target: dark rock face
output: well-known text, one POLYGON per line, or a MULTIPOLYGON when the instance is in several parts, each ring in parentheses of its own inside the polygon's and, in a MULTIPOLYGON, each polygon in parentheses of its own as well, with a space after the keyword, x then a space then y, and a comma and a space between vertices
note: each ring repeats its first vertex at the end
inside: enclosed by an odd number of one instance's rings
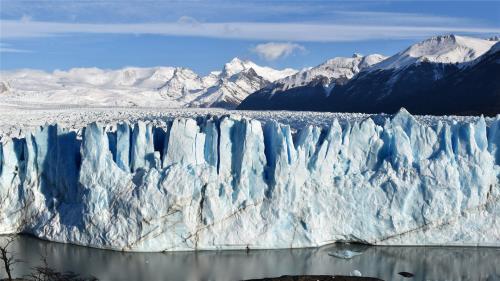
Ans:
POLYGON ((324 88, 319 81, 314 81, 307 85, 289 89, 284 91, 277 90, 273 92, 274 88, 264 88, 252 94, 240 103, 237 109, 274 110, 294 110, 329 111, 326 107, 323 110, 320 105, 325 105, 327 98, 324 88))
POLYGON ((487 54, 471 67, 460 67, 453 65, 426 63, 411 66, 399 72, 387 70, 363 73, 345 85, 334 90, 329 101, 330 110, 343 112, 388 113, 395 113, 402 107, 415 114, 424 114, 441 115, 446 114, 469 115, 495 115, 500 113, 500 66, 497 62, 500 58, 500 51, 492 54, 487 54))
POLYGON ((237 109, 322 111, 341 112, 386 113, 396 113, 402 106, 414 114, 421 114, 444 115, 450 114, 461 115, 478 115, 482 114, 492 116, 500 113, 500 53, 499 48, 494 48, 473 62, 465 65, 423 62, 400 69, 364 70, 344 84, 336 85, 328 96, 323 88, 318 82, 280 92, 268 88, 260 90, 246 98, 237 109))

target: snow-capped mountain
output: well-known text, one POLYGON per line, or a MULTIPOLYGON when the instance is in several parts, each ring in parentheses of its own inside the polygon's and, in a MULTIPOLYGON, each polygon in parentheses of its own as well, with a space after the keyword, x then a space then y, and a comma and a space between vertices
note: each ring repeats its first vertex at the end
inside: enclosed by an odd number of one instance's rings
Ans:
MULTIPOLYGON (((302 106, 306 106, 316 95, 320 98, 326 97, 336 85, 340 85, 344 84, 362 70, 380 62, 387 58, 383 55, 375 54, 364 56, 355 53, 352 57, 337 57, 329 60, 315 67, 307 68, 287 77, 278 80, 266 87, 264 87, 245 99, 239 106, 240 109, 256 109, 262 106, 269 109, 273 109, 272 101, 272 97, 276 95, 278 99, 285 98, 290 98, 290 101, 283 101, 280 106, 286 106, 285 104, 289 102, 297 102, 298 110, 302 106), (266 104, 270 99, 272 104, 266 104)), ((292 107, 287 109, 297 109, 292 107)))
POLYGON ((187 68, 175 67, 155 67, 149 68, 129 67, 117 70, 107 70, 95 68, 76 68, 65 71, 56 71, 49 73, 43 71, 26 69, 15 71, 1 71, 1 92, 5 94, 1 101, 12 104, 35 105, 125 106, 159 106, 175 108, 182 107, 208 107, 212 106, 234 108, 248 95, 276 80, 293 74, 297 71, 292 69, 276 70, 271 68, 259 66, 250 61, 244 61, 236 58, 224 65, 222 71, 215 71, 204 77, 187 68))
POLYGON ((337 57, 326 61, 318 66, 304 69, 294 74, 278 80, 266 87, 261 89, 260 92, 272 95, 277 92, 281 92, 295 88, 313 84, 316 85, 320 85, 324 88, 326 96, 336 84, 343 84, 350 79, 361 70, 385 59, 384 55, 376 54, 365 56, 355 54, 351 57, 337 57))
POLYGON ((374 66, 374 69, 399 69, 410 66, 417 63, 427 62, 448 64, 461 63, 473 60, 487 52, 497 41, 453 35, 445 35, 433 37, 413 45, 399 53, 374 66))
POLYGON ((202 77, 198 76, 195 72, 189 69, 185 68, 175 68, 171 76, 163 81, 164 84, 159 87, 159 91, 162 97, 168 100, 177 100, 181 101, 190 102, 186 99, 194 99, 193 94, 194 95, 208 86, 204 85, 202 77))
POLYGON ((330 89, 337 83, 341 83, 350 79, 361 70, 367 67, 377 63, 385 59, 383 55, 376 54, 365 56, 354 54, 351 58, 341 57, 330 59, 323 63, 315 67, 304 69, 295 74, 276 81, 273 85, 274 89, 283 91, 289 89, 306 85, 315 80, 321 80, 321 82, 326 89, 330 89))
POLYGON ((119 70, 107 70, 95 68, 76 68, 66 71, 57 70, 50 73, 37 70, 25 69, 13 71, 4 71, 0 73, 1 81, 7 84, 9 89, 0 102, 16 105, 31 106, 71 106, 75 105, 82 106, 145 106, 162 105, 176 107, 183 105, 174 101, 163 99, 158 93, 158 88, 173 75, 174 67, 134 68, 130 67, 119 70))
POLYGON ((253 68, 256 74, 269 81, 274 81, 285 77, 293 74, 297 72, 296 70, 288 68, 283 70, 278 70, 268 67, 259 66, 251 61, 247 60, 242 60, 238 58, 233 58, 230 62, 225 64, 222 73, 221 73, 223 77, 228 78, 232 77, 235 75, 253 68))
POLYGON ((204 77, 200 77, 195 73, 188 69, 177 69, 172 76, 160 89, 160 93, 163 97, 185 103, 192 107, 215 107, 234 108, 247 96, 274 81, 290 75, 296 73, 296 70, 291 69, 277 70, 267 67, 261 67, 250 61, 244 61, 234 57, 230 62, 226 63, 221 72, 213 72, 204 77))
POLYGON ((340 83, 325 96, 323 86, 314 83, 280 92, 268 93, 263 89, 251 95, 240 104, 239 109, 311 110, 316 111, 353 112, 375 113, 382 112, 392 113, 404 107, 417 114, 483 114, 494 115, 500 112, 500 82, 496 82, 500 76, 500 65, 494 61, 498 54, 498 41, 451 35, 433 37, 411 46, 405 50, 364 69, 344 83, 340 83), (453 98, 453 91, 462 93, 453 98), (471 80, 469 75, 473 75, 475 82, 471 80), (462 84, 462 88, 456 86, 462 84))
POLYGON ((345 85, 334 90, 329 104, 332 110, 341 111, 382 112, 393 113, 404 107, 416 114, 481 114, 494 115, 500 112, 500 84, 497 80, 500 75, 500 66, 488 58, 499 56, 499 52, 488 52, 492 48, 496 41, 450 35, 433 37, 411 46, 405 51, 395 55, 365 71, 360 72, 358 76, 345 85), (474 82, 468 78, 474 73, 484 73, 475 77, 474 82), (476 69, 475 64, 484 61, 476 69), (464 87, 468 89, 465 93, 464 87))

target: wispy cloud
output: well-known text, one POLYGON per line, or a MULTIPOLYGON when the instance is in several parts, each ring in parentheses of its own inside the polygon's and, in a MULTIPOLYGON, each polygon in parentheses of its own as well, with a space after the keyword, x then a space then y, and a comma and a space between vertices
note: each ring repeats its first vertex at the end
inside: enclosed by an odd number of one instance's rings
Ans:
POLYGON ((269 61, 273 61, 279 58, 283 58, 288 56, 298 51, 304 52, 306 50, 304 46, 294 43, 284 43, 270 42, 268 43, 259 44, 252 48, 251 50, 257 54, 262 58, 269 61))
POLYGON ((33 51, 22 49, 12 48, 10 44, 0 43, 0 53, 30 53, 33 51))
POLYGON ((135 23, 117 24, 50 22, 38 21, 0 20, 1 39, 40 37, 82 33, 95 34, 149 34, 179 36, 189 36, 219 38, 279 41, 299 41, 334 42, 357 41, 375 39, 409 39, 420 38, 442 33, 464 33, 483 34, 500 33, 500 28, 496 27, 433 25, 424 26, 416 25, 391 25, 388 19, 385 24, 364 24, 361 19, 357 24, 320 23, 294 22, 279 23, 271 22, 218 22, 202 23, 190 21, 173 22, 163 23, 135 23))
POLYGON ((417 26, 440 25, 446 26, 461 25, 472 25, 477 24, 477 20, 473 20, 466 18, 430 14, 395 12, 368 11, 357 10, 355 11, 336 11, 332 12, 332 17, 334 17, 336 22, 347 23, 360 23, 367 24, 404 25, 417 26))
POLYGON ((177 23, 178 23, 182 25, 186 25, 194 27, 198 26, 200 23, 194 17, 186 16, 182 16, 178 19, 177 23))

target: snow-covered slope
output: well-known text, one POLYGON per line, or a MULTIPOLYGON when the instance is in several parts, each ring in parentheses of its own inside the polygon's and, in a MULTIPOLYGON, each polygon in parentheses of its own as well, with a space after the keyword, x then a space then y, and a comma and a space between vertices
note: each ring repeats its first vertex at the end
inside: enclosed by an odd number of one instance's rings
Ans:
POLYGON ((243 100, 238 107, 240 109, 274 109, 274 106, 267 102, 277 97, 280 100, 278 107, 283 106, 284 109, 297 109, 292 107, 288 108, 287 104, 291 103, 296 104, 299 110, 301 106, 307 107, 309 103, 313 103, 318 99, 327 98, 335 86, 344 84, 361 71, 386 59, 383 55, 375 54, 364 56, 355 53, 351 58, 343 57, 337 57, 329 60, 315 67, 307 68, 287 77, 280 79, 257 91, 243 100), (289 101, 281 101, 282 98, 289 101))
POLYGON ((238 58, 235 58, 229 62, 225 64, 222 72, 222 76, 226 78, 232 77, 236 74, 252 69, 254 70, 256 74, 268 81, 274 81, 296 73, 297 71, 289 68, 281 70, 277 70, 272 68, 260 66, 248 60, 242 60, 238 58))
POLYGON ((336 82, 350 79, 361 70, 365 68, 380 62, 386 58, 382 55, 374 54, 366 56, 362 56, 358 54, 354 54, 351 58, 341 57, 330 59, 323 63, 315 67, 304 69, 295 74, 276 81, 272 86, 274 89, 282 91, 297 87, 306 85, 315 80, 321 80, 324 87, 327 88, 332 88, 336 82))
POLYGON ((170 121, 156 120, 147 123, 89 124, 80 139, 76 133, 55 125, 43 127, 21 139, 3 140, 0 150, 0 234, 29 233, 44 239, 95 247, 128 251, 161 251, 207 249, 283 248, 317 246, 337 241, 395 245, 443 245, 500 246, 500 117, 487 121, 483 118, 471 118, 461 122, 443 122, 437 117, 430 125, 422 124, 404 110, 394 117, 358 120, 354 118, 342 124, 335 120, 327 127, 306 126, 294 133, 289 126, 270 120, 265 123, 235 115, 220 117, 192 118, 176 118, 170 121))
POLYGON ((492 40, 454 35, 444 35, 430 38, 411 46, 407 49, 389 58, 382 62, 375 65, 373 69, 400 69, 416 63, 422 62, 441 63, 448 64, 468 62, 477 58, 487 52, 497 41, 492 40))
POLYGON ((271 82, 296 73, 296 70, 291 69, 277 70, 271 68, 259 66, 250 61, 243 61, 235 57, 231 62, 225 64, 223 70, 219 73, 213 73, 203 80, 206 82, 206 88, 190 105, 194 107, 212 107, 235 108, 244 99, 250 94, 266 86, 271 82), (214 82, 210 85, 208 81, 214 82))
POLYGON ((375 54, 364 56, 355 53, 351 58, 341 57, 330 59, 323 63, 315 67, 304 69, 294 74, 278 80, 255 92, 243 100, 238 107, 240 109, 255 109, 259 110, 270 109, 275 109, 273 103, 268 103, 268 101, 272 101, 277 95, 280 100, 278 107, 282 106, 287 109, 296 109, 287 107, 288 103, 296 104, 299 110, 301 106, 307 107, 309 103, 314 103, 318 98, 321 99, 327 97, 335 86, 344 84, 361 71, 385 59, 383 55, 375 54))
POLYGON ((4 93, 3 103, 37 106, 52 105, 109 106, 158 106, 174 108, 200 106, 207 107, 214 106, 234 107, 249 94, 273 81, 295 73, 293 69, 276 70, 271 68, 259 66, 249 61, 243 61, 236 58, 224 66, 223 70, 201 77, 190 69, 178 67, 161 67, 145 68, 129 67, 117 70, 106 70, 95 68, 75 68, 68 71, 55 71, 51 73, 29 69, 14 71, 1 71, 1 93, 4 93))

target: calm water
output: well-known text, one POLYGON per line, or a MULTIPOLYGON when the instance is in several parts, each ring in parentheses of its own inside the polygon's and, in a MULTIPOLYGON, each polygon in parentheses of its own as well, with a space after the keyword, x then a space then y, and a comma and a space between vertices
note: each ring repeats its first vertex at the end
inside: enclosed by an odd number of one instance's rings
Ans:
POLYGON ((270 250, 236 251, 214 251, 159 253, 129 253, 101 250, 43 241, 27 236, 17 236, 11 250, 17 253, 16 257, 21 259, 25 262, 16 265, 15 272, 17 276, 27 274, 32 266, 39 265, 41 255, 46 253, 49 265, 60 271, 71 271, 84 275, 93 275, 102 280, 230 280, 298 274, 340 274, 347 275, 356 269, 366 276, 378 277, 386 280, 489 280, 500 280, 500 248, 425 247, 371 247, 356 245, 333 245, 315 249, 270 250), (328 256, 329 252, 348 249, 363 253, 349 260, 328 256), (407 279, 397 275, 401 271, 407 271, 415 274, 414 278, 407 279))

